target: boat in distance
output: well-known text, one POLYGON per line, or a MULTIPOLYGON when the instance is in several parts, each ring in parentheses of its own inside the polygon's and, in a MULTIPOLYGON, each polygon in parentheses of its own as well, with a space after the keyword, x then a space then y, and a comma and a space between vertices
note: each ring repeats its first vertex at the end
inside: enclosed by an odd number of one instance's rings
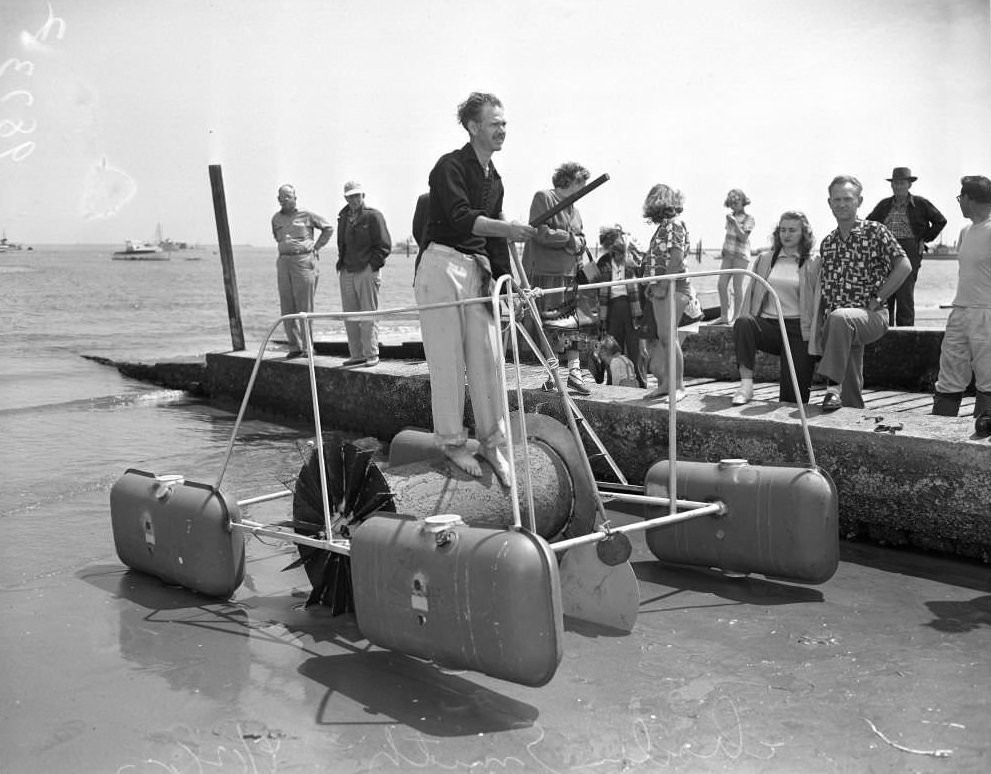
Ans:
POLYGON ((152 260, 165 261, 170 260, 169 254, 158 245, 149 243, 139 240, 126 240, 124 249, 120 251, 115 251, 112 256, 112 260, 152 260))
POLYGON ((0 238, 0 253, 4 253, 10 251, 33 250, 33 247, 29 246, 25 247, 24 245, 17 243, 8 241, 5 229, 3 232, 2 238, 0 238))

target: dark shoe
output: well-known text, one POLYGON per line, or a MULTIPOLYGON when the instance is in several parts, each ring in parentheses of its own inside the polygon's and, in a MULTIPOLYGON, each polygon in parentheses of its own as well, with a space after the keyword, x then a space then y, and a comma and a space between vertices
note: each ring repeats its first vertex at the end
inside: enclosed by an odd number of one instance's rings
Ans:
POLYGON ((366 358, 356 357, 352 357, 347 359, 342 363, 342 367, 348 367, 361 365, 366 363, 366 358))
POLYGON ((947 393, 936 392, 933 397, 933 402, 932 415, 957 417, 963 396, 963 392, 947 393))
POLYGON ((302 357, 304 353, 300 350, 290 350, 285 357, 287 359, 293 359, 297 358, 302 357))
POLYGON ((988 409, 975 419, 975 437, 979 439, 991 436, 991 409, 988 409))
POLYGON ((550 393, 557 392, 556 384, 553 379, 550 377, 542 384, 541 389, 544 392, 550 393))
POLYGON ((975 401, 972 417, 973 416, 977 418, 985 414, 991 414, 991 392, 976 390, 975 401))
POLYGON ((569 374, 567 382, 567 387, 580 395, 586 396, 591 395, 591 391, 585 384, 581 376, 574 374, 569 374))
POLYGON ((840 396, 831 392, 827 392, 824 397, 821 404, 821 410, 824 412, 830 412, 838 410, 842 407, 840 396))
POLYGON ((364 361, 360 363, 360 367, 370 367, 377 366, 380 362, 379 357, 375 356, 362 360, 364 361))

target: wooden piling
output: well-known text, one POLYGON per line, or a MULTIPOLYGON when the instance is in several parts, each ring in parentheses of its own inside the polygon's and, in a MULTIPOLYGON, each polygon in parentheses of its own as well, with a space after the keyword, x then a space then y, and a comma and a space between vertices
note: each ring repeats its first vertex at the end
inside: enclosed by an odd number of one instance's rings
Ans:
POLYGON ((221 165, 209 165, 209 173, 223 274, 233 351, 242 351, 246 349, 239 304, 237 284, 223 182, 221 165))

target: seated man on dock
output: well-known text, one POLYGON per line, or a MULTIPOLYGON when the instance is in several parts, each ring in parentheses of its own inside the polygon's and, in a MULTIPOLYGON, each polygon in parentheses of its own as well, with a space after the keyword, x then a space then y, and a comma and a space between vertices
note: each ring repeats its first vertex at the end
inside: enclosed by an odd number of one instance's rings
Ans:
POLYGON ((824 238, 820 247, 821 278, 811 331, 810 354, 822 356, 817 372, 825 378, 827 391, 821 405, 823 411, 834 411, 842 406, 863 408, 863 364, 864 346, 880 339, 888 330, 887 301, 910 273, 911 267, 902 247, 888 229, 880 223, 858 219, 857 210, 863 204, 862 185, 855 176, 838 176, 830 183, 828 203, 837 221, 837 228, 824 238))
POLYGON ((962 214, 972 222, 959 233, 959 272, 958 287, 947 323, 942 345, 932 413, 937 415, 957 416, 963 394, 973 374, 977 390, 973 416, 980 417, 986 412, 991 412, 991 180, 983 176, 966 176, 961 179, 961 193, 957 198, 962 214))

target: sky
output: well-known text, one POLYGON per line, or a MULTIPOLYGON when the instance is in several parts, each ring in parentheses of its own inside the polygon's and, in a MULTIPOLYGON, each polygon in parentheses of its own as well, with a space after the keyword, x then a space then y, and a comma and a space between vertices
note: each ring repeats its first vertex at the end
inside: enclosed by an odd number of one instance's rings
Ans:
POLYGON ((835 227, 826 204, 828 182, 837 174, 854 174, 865 184, 863 216, 886 195, 893 166, 908 166, 919 179, 911 191, 930 199, 949 219, 944 241, 951 245, 964 222, 955 200, 962 174, 991 174, 991 2, 980 0, 509 0, 498 3, 446 0, 0 0, 0 225, 10 240, 27 244, 78 243, 122 244, 125 239, 152 239, 159 223, 166 238, 204 244, 218 242, 208 167, 221 166, 232 241, 236 244, 272 245, 270 224, 280 183, 295 184, 300 206, 332 219, 344 205, 343 184, 352 178, 365 185, 368 205, 382 210, 395 242, 410 236, 413 207, 438 156, 465 143, 456 108, 472 90, 495 92, 504 103, 509 135, 495 162, 505 181, 505 216, 525 221, 534 191, 550 188, 553 169, 566 160, 611 178, 578 204, 588 235, 618 221, 646 244, 651 231, 640 214, 644 195, 658 181, 680 188, 686 196, 684 217, 693 240, 714 249, 722 244, 727 190, 742 188, 757 222, 753 246, 763 245, 784 209, 805 210, 819 238, 835 227))

